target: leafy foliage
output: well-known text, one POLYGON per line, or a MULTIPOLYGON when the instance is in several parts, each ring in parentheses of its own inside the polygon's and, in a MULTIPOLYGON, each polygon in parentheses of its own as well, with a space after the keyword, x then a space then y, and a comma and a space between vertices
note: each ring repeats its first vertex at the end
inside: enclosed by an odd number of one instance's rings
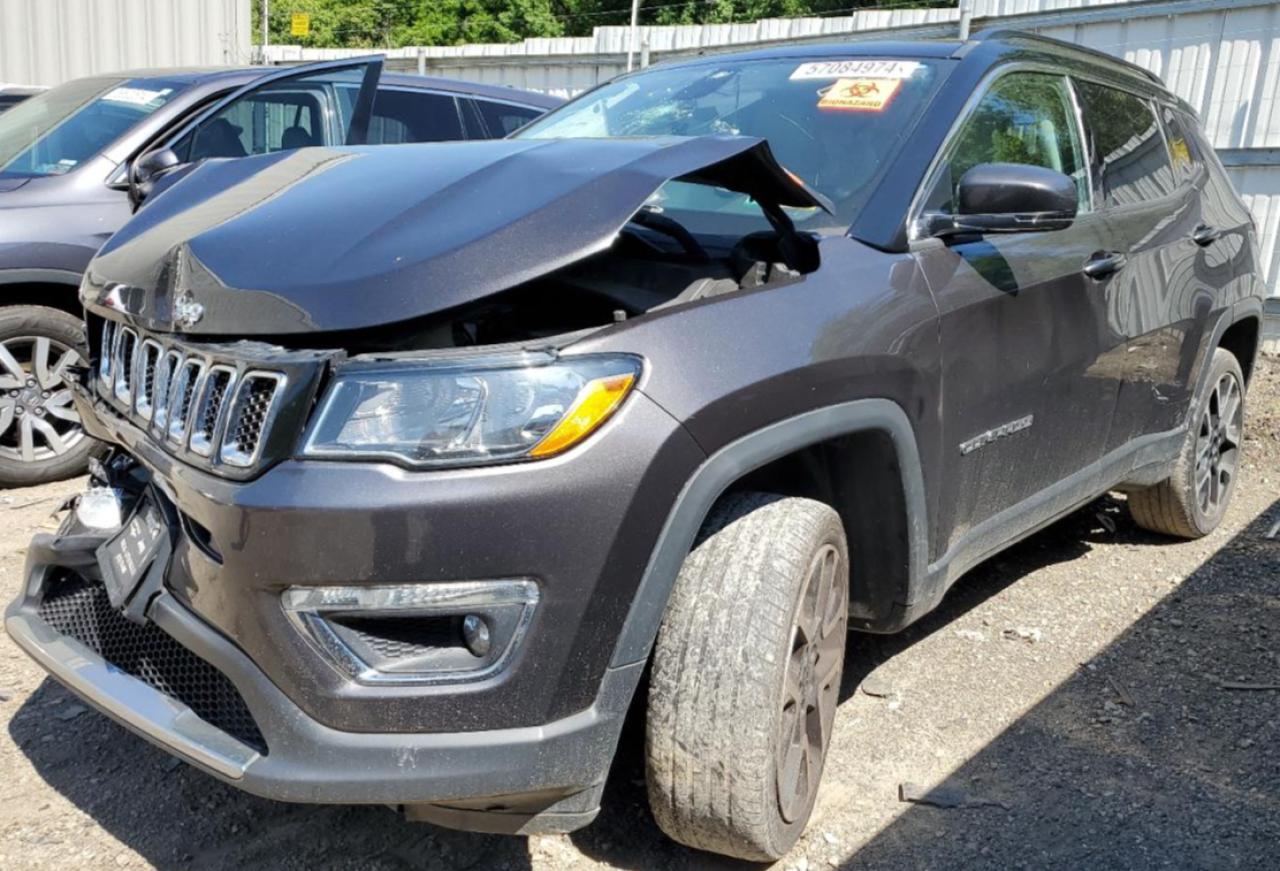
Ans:
MULTIPOLYGON (((593 27, 629 24, 631 0, 269 0, 270 42, 315 47, 369 48, 516 41, 526 38, 589 35, 593 27), (310 34, 305 37, 290 36, 291 15, 297 11, 310 14, 310 34)), ((762 18, 849 14, 854 8, 903 6, 916 7, 954 6, 956 0, 649 0, 642 2, 640 20, 644 24, 678 24, 750 22, 762 18)), ((260 42, 261 0, 253 0, 253 39, 260 42)))

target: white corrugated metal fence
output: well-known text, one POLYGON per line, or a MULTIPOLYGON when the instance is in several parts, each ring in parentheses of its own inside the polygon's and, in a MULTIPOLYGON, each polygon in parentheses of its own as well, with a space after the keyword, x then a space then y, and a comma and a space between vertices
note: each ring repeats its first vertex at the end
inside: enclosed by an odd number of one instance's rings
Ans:
POLYGON ((15 0, 0 0, 0 82, 51 86, 83 76, 126 69, 172 66, 210 66, 247 64, 251 59, 250 30, 250 0, 15 0))

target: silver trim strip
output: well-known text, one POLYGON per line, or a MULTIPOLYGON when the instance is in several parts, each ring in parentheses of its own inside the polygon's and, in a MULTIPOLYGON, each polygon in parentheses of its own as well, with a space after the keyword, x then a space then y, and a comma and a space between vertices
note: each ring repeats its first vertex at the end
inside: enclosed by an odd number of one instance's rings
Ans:
POLYGON ((55 678, 100 710, 163 747, 231 779, 242 779, 251 764, 261 758, 258 752, 200 718, 188 707, 114 667, 79 642, 58 634, 42 621, 18 612, 6 618, 5 627, 12 639, 55 678))
POLYGON ((540 598, 538 584, 528 579, 416 583, 391 585, 312 587, 292 586, 283 591, 281 602, 285 614, 302 635, 341 673, 364 685, 434 685, 468 683, 488 679, 505 670, 524 638, 540 598), (325 616, 332 613, 415 616, 462 615, 472 610, 500 606, 518 606, 522 610, 508 643, 487 666, 473 670, 395 673, 382 671, 367 663, 332 629, 325 616))

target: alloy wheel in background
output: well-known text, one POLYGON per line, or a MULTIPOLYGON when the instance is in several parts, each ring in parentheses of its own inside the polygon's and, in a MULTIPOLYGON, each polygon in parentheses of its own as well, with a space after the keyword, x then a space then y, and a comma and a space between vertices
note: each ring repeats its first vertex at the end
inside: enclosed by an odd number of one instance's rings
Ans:
POLYGON ((77 350, 49 337, 39 336, 18 336, 0 341, 0 457, 27 463, 44 461, 64 455, 86 437, 64 378, 68 367, 83 364, 83 359, 77 350))
POLYGON ((1201 511, 1210 516, 1215 515, 1221 510, 1237 474, 1243 425, 1243 406, 1241 385, 1234 372, 1226 372, 1219 378, 1205 404, 1197 430, 1195 454, 1195 495, 1201 511))

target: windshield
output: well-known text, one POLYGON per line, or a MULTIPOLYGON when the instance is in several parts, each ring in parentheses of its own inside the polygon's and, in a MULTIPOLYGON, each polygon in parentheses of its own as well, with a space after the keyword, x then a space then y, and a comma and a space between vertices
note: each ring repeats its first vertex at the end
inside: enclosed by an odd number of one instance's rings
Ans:
POLYGON ((92 78, 74 81, 31 98, 0 115, 0 178, 47 176, 67 173, 95 155, 144 118, 174 98, 185 83, 154 79, 92 78))
MULTIPOLYGON (((730 134, 765 138, 781 165, 835 203, 835 217, 816 210, 787 210, 796 224, 809 229, 848 228, 883 168, 900 146, 937 84, 936 64, 919 60, 834 57, 815 61, 796 58, 740 61, 656 69, 615 80, 548 114, 518 133, 516 138, 588 138, 730 134)), ((691 183, 671 182, 654 199, 694 232, 735 235, 755 229, 765 221, 758 208, 742 195, 691 183)))

